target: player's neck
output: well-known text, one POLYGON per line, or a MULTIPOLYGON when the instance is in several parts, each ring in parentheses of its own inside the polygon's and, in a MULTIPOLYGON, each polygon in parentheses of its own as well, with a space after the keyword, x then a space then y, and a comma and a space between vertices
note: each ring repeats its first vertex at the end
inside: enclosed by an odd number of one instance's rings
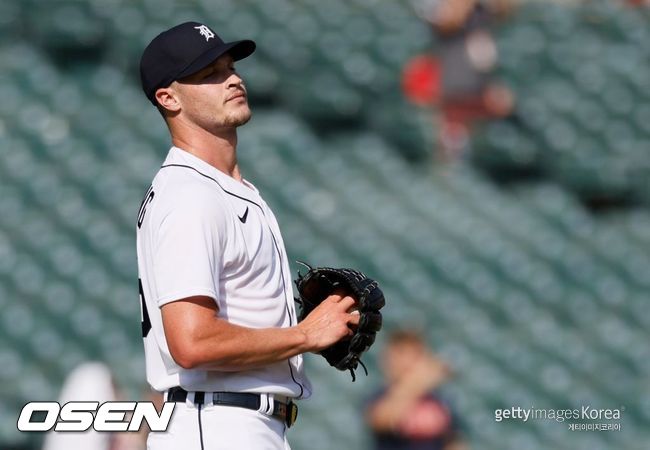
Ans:
POLYGON ((236 148, 237 144, 237 133, 235 128, 226 129, 218 133, 201 132, 197 133, 172 133, 172 141, 173 145, 196 156, 222 172, 239 181, 242 181, 242 179, 237 162, 236 148))

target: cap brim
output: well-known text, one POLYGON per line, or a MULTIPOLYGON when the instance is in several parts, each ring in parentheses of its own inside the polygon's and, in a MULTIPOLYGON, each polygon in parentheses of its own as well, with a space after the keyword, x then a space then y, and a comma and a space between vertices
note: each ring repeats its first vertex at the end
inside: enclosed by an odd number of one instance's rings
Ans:
POLYGON ((224 54, 229 53, 233 58, 236 61, 246 58, 254 52, 256 48, 255 42, 251 40, 240 40, 238 41, 230 42, 211 49, 202 54, 173 79, 180 79, 191 75, 201 70, 206 67, 224 54))

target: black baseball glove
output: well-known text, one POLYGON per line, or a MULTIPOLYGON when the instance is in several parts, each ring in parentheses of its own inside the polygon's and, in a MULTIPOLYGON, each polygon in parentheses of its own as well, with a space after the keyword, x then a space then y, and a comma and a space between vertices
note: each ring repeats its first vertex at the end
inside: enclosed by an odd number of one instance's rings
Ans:
POLYGON ((382 327, 382 316, 380 310, 385 304, 385 298, 376 281, 369 278, 359 271, 344 268, 340 269, 324 267, 314 268, 302 262, 309 270, 304 276, 298 271, 298 277, 295 281, 299 295, 296 301, 301 304, 300 320, 302 320, 325 299, 337 291, 342 292, 356 300, 360 318, 359 324, 351 338, 342 340, 319 352, 332 366, 340 370, 350 370, 354 382, 355 378, 355 371, 360 363, 368 375, 366 367, 360 360, 361 355, 368 350, 375 340, 376 334, 382 327))

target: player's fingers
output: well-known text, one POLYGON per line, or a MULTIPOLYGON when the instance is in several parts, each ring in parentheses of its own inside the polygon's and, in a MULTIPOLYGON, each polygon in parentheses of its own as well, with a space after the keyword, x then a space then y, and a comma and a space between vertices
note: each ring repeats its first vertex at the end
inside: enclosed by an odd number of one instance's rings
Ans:
POLYGON ((346 296, 341 299, 339 303, 342 309, 343 309, 347 311, 356 304, 356 300, 352 297, 348 296, 346 296))
POLYGON ((328 296, 326 300, 336 303, 340 302, 346 295, 344 291, 340 289, 338 289, 328 296))
POLYGON ((348 315, 348 325, 358 326, 360 322, 360 315, 358 312, 354 312, 349 314, 348 315))

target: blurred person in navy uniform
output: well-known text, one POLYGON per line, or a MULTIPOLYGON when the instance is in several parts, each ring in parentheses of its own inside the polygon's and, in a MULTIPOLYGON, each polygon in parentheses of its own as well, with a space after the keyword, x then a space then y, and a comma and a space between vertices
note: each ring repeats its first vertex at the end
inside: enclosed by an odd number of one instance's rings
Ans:
POLYGON ((381 363, 385 385, 369 399, 366 405, 365 419, 372 433, 376 450, 468 450, 460 438, 459 423, 449 405, 438 393, 438 388, 451 377, 450 366, 432 353, 421 336, 413 331, 402 330, 393 332, 389 337, 382 354, 381 363))

